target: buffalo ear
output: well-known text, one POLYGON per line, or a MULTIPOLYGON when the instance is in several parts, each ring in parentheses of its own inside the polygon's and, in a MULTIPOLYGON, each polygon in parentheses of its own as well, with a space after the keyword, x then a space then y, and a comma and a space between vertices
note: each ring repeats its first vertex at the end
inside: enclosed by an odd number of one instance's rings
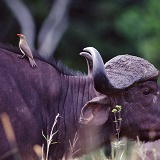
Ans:
POLYGON ((108 97, 103 95, 104 96, 100 96, 96 97, 90 101, 85 104, 81 111, 80 119, 80 123, 83 124, 98 125, 102 125, 108 120, 110 108, 109 106, 109 102, 108 97))

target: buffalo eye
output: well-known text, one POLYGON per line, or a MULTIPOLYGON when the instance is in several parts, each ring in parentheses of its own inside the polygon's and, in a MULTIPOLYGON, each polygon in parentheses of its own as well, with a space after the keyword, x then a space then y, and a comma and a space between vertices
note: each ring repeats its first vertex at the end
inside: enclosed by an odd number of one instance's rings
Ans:
POLYGON ((148 95, 152 94, 156 95, 157 93, 157 88, 158 90, 157 85, 157 83, 153 81, 149 81, 145 82, 141 83, 140 82, 139 87, 141 91, 144 96, 150 96, 148 95))
POLYGON ((147 88, 143 90, 143 94, 147 96, 148 94, 149 96, 150 92, 149 88, 147 88))

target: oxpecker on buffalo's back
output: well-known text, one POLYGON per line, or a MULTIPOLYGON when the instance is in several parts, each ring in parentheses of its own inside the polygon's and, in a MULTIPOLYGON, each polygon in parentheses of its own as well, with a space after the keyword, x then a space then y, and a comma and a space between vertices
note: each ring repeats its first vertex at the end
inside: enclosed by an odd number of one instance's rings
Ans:
POLYGON ((20 38, 19 47, 23 55, 23 56, 20 57, 23 58, 25 56, 27 56, 32 67, 33 68, 37 67, 36 63, 33 57, 33 55, 29 46, 27 43, 25 36, 21 34, 17 34, 20 38))

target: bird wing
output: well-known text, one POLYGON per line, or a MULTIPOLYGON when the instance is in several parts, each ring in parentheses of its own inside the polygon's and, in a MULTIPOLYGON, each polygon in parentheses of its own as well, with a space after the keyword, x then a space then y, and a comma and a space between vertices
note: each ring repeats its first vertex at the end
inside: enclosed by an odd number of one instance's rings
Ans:
POLYGON ((33 55, 30 48, 29 47, 26 41, 22 41, 22 43, 20 43, 20 47, 21 49, 25 54, 27 56, 33 59, 33 55))

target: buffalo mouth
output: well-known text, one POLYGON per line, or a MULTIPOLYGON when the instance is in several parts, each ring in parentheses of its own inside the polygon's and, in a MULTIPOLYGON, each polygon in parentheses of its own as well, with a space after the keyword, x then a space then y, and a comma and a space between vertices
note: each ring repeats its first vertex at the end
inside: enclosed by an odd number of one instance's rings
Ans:
MULTIPOLYGON (((129 130, 131 131, 125 130, 121 130, 121 134, 120 134, 122 138, 124 136, 132 140, 137 140, 137 136, 138 137, 140 141, 146 142, 159 140, 160 138, 160 129, 142 129, 138 131, 137 131, 133 130, 135 131, 131 130, 133 131, 129 130)), ((138 130, 138 128, 136 129, 138 130)))
POLYGON ((160 139, 160 130, 150 130, 146 129, 148 130, 144 130, 140 132, 138 136, 141 142, 142 141, 146 142, 158 140, 160 139))

